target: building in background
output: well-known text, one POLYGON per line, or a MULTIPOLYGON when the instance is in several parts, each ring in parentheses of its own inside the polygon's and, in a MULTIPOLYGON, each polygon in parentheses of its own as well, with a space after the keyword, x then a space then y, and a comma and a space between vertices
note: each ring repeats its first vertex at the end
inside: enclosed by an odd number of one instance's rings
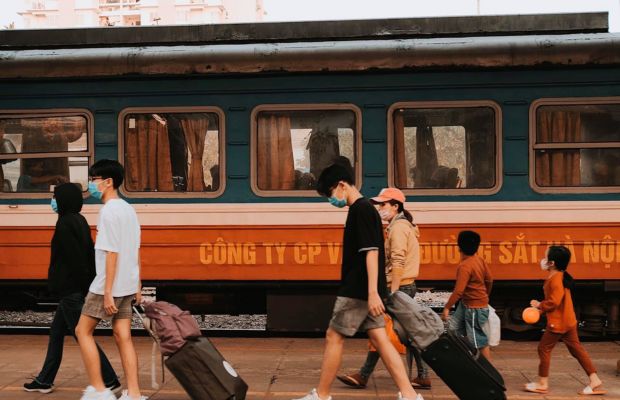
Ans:
POLYGON ((173 25, 231 23, 262 21, 265 14, 263 6, 263 0, 23 0, 23 11, 19 12, 23 19, 25 29, 65 28, 77 27, 173 25))

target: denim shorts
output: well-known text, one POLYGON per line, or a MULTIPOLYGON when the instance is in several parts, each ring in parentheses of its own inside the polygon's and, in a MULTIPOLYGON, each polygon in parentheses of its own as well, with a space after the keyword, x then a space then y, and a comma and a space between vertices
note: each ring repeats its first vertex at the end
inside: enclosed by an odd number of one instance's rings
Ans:
POLYGON ((483 348, 488 346, 488 338, 482 328, 483 325, 488 321, 489 313, 488 307, 478 308, 470 308, 464 305, 461 301, 450 319, 449 326, 450 330, 455 331, 460 334, 466 336, 472 345, 477 349, 483 348))
POLYGON ((88 316, 98 319, 103 320, 130 319, 132 318, 132 303, 136 295, 131 295, 120 297, 114 297, 114 303, 118 310, 116 314, 107 314, 104 308, 104 296, 88 292, 81 313, 88 316))
POLYGON ((367 301, 359 299, 338 296, 335 302, 331 319, 329 323, 329 327, 338 332, 344 336, 353 336, 356 332, 361 331, 365 332, 369 330, 386 327, 383 315, 374 317, 369 314, 367 301))

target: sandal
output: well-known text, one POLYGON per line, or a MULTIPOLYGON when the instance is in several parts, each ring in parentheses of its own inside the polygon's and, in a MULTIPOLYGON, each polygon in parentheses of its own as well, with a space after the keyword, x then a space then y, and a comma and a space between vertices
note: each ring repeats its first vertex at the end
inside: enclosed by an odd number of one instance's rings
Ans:
POLYGON ((588 385, 581 391, 577 393, 580 395, 602 395, 606 394, 606 391, 600 389, 601 385, 594 387, 592 387, 588 385))
POLYGON ((361 389, 365 388, 367 383, 367 380, 358 373, 354 374, 348 375, 338 375, 337 378, 339 380, 343 383, 349 386, 354 388, 361 389))
POLYGON ((534 382, 531 382, 526 384, 524 390, 528 392, 536 393, 541 394, 546 394, 548 393, 548 389, 543 389, 538 387, 538 384, 534 382))

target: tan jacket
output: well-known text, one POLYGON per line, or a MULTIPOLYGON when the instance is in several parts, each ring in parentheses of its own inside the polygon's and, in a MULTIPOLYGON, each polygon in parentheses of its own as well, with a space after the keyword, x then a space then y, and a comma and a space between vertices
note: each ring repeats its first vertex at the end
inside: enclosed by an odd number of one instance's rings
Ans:
POLYGON ((386 229, 387 237, 385 243, 386 265, 387 282, 389 284, 394 276, 401 276, 400 286, 413 283, 419 273, 420 256, 419 241, 420 234, 418 227, 409 222, 401 212, 395 216, 386 229))

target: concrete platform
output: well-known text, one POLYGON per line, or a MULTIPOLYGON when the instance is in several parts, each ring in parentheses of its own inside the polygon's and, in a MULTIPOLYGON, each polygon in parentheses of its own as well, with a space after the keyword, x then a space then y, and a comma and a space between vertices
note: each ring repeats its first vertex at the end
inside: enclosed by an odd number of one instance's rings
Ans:
MULTIPOLYGON (((213 342, 249 384, 248 400, 269 399, 289 399, 299 397, 317 384, 322 356, 323 340, 290 338, 251 339, 215 338, 213 342)), ((80 398, 81 392, 87 383, 78 347, 73 340, 67 339, 63 363, 56 381, 56 390, 50 394, 28 393, 23 391, 22 384, 32 375, 38 373, 43 361, 47 340, 46 336, 9 336, 0 336, 0 400, 40 399, 55 400, 80 398)), ((576 394, 587 382, 585 374, 563 345, 558 345, 552 358, 551 389, 548 395, 530 394, 522 391, 523 384, 536 376, 537 368, 536 342, 519 342, 503 341, 501 345, 493 351, 494 363, 502 373, 507 383, 509 399, 538 399, 559 400, 584 398, 576 394)), ((608 392, 604 399, 620 399, 620 377, 616 377, 616 367, 620 354, 620 342, 597 342, 584 344, 593 359, 608 392)), ((140 377, 144 392, 153 400, 172 400, 189 399, 170 373, 166 375, 168 380, 161 390, 155 391, 150 388, 150 361, 151 339, 146 337, 139 337, 135 339, 140 361, 140 377)), ((396 389, 381 362, 367 389, 361 390, 349 389, 336 380, 332 393, 334 400, 396 399, 396 389)), ((342 372, 353 371, 362 364, 367 351, 366 340, 352 339, 346 342, 342 372)), ((439 379, 433 376, 433 390, 421 392, 426 400, 447 399, 457 399, 439 379)), ((120 361, 112 337, 97 337, 118 373, 122 377, 120 361)))

